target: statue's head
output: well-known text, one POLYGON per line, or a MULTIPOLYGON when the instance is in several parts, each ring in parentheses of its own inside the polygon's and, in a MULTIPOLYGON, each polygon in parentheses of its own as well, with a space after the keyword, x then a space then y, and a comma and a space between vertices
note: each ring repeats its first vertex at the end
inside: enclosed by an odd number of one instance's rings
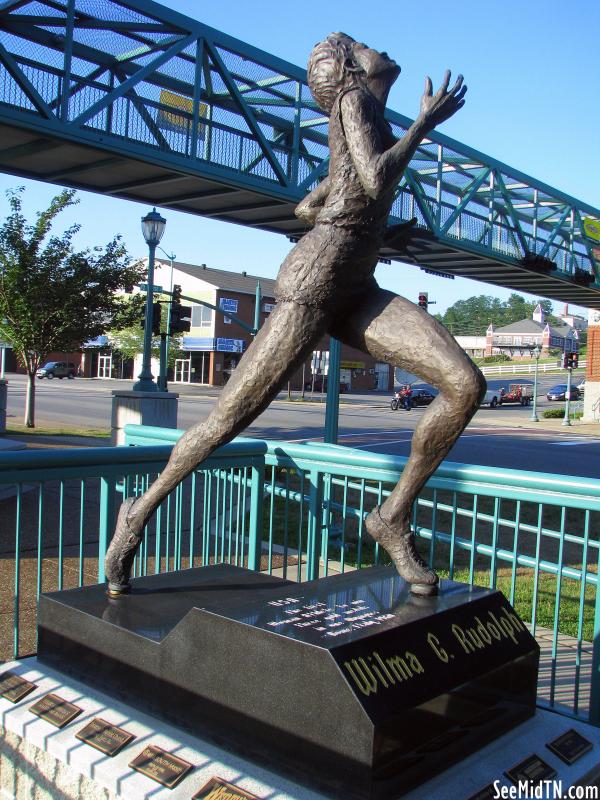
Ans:
POLYGON ((356 85, 362 86, 370 91, 385 104, 388 92, 400 72, 400 67, 384 52, 380 52, 356 41, 351 37, 343 33, 333 33, 313 48, 308 65, 308 83, 314 98, 326 114, 330 113, 336 98, 343 89, 356 85))
POLYGON ((308 84, 314 98, 322 110, 326 113, 330 113, 336 98, 341 90, 354 83, 361 82, 361 77, 365 77, 364 71, 354 56, 355 39, 343 33, 332 33, 314 47, 309 58, 308 67, 308 84))

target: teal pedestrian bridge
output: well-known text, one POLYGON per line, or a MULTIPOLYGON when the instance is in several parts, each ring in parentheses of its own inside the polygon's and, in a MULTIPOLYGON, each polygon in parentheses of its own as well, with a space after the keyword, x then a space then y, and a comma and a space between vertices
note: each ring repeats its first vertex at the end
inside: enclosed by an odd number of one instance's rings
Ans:
MULTIPOLYGON (((0 171, 66 185, 298 237, 304 230, 293 214, 294 205, 328 172, 327 120, 312 101, 303 69, 149 0, 10 0, 0 3, 0 171)), ((600 309, 600 211, 446 136, 435 133, 421 145, 397 190, 391 222, 417 218, 417 232, 403 259, 442 275, 458 276, 600 309)), ((412 121, 398 112, 387 114, 396 135, 401 135, 412 121)), ((383 258, 399 259, 401 254, 391 249, 381 252, 383 258)))

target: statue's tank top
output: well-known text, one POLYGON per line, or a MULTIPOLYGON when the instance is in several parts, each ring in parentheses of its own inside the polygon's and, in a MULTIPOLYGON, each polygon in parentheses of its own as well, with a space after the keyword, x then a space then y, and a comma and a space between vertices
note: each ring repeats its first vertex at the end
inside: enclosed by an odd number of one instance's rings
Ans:
POLYGON ((376 286, 373 276, 389 212, 390 202, 387 197, 374 199, 366 194, 355 167, 347 143, 341 114, 340 103, 343 96, 351 91, 363 91, 367 103, 373 107, 373 121, 385 146, 389 138, 394 141, 389 127, 376 107, 373 98, 361 87, 350 87, 339 94, 332 109, 329 126, 330 166, 329 173, 330 191, 312 229, 289 254, 282 265, 276 284, 276 296, 278 300, 290 300, 311 305, 344 306, 347 300, 361 296, 372 286, 376 286))

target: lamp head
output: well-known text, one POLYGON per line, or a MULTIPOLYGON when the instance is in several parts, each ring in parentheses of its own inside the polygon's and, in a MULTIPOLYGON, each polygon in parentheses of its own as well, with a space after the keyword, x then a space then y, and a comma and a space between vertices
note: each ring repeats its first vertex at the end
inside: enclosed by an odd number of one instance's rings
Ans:
POLYGON ((144 239, 149 246, 157 246, 162 238, 166 225, 166 219, 161 216, 154 207, 153 212, 150 212, 141 220, 144 239))

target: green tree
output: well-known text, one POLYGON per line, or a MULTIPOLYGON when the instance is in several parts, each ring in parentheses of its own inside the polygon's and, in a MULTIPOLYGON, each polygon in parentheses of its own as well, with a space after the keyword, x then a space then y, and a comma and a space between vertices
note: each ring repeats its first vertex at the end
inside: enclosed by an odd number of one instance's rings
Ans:
POLYGON ((118 235, 104 247, 75 251, 72 240, 81 227, 74 224, 60 235, 51 234, 53 223, 61 211, 78 202, 72 189, 63 191, 53 199, 47 209, 38 213, 35 224, 29 224, 23 213, 21 196, 24 188, 7 191, 10 213, 0 228, 0 337, 10 342, 18 360, 26 369, 28 377, 24 422, 27 427, 35 427, 35 373, 49 352, 69 352, 81 348, 85 342, 102 334, 118 320, 120 325, 129 324, 127 304, 119 292, 144 278, 145 268, 141 262, 132 262, 118 235))
MULTIPOLYGON (((136 320, 133 324, 121 325, 119 320, 107 334, 113 351, 119 353, 123 359, 135 358, 139 354, 143 352, 143 326, 140 321, 144 319, 145 305, 145 293, 140 293, 131 296, 128 300, 130 307, 129 318, 136 320)), ((169 337, 168 366, 174 368, 176 358, 181 358, 182 352, 183 338, 180 333, 169 337)), ((161 305, 161 331, 167 331, 168 304, 164 301, 161 305)), ((160 337, 153 337, 151 353, 152 357, 158 359, 160 355, 160 337)))
POLYGON ((484 295, 474 296, 467 299, 458 301, 446 311, 444 315, 437 316, 454 335, 483 335, 491 322, 496 327, 502 327, 524 319, 531 319, 535 308, 540 304, 546 316, 546 321, 551 324, 562 324, 560 320, 552 315, 553 308, 551 300, 526 301, 524 297, 516 293, 512 293, 505 302, 497 298, 484 295))

